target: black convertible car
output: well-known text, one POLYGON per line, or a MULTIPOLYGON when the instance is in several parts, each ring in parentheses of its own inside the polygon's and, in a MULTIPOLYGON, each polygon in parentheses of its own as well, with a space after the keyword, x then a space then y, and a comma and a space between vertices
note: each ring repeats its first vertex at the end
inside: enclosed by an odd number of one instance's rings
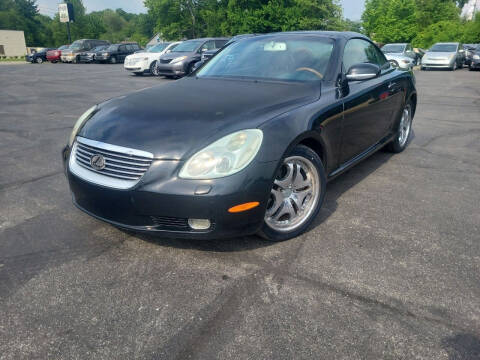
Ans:
POLYGON ((66 173, 76 206, 87 213, 116 226, 136 231, 154 232, 175 237, 214 238, 258 233, 271 240, 279 241, 297 236, 307 229, 319 211, 325 196, 327 182, 385 146, 392 152, 402 152, 408 144, 417 101, 413 73, 392 68, 380 50, 368 38, 356 33, 322 32, 289 32, 264 35, 245 39, 228 45, 198 71, 178 81, 146 89, 96 105, 80 117, 63 152, 66 173))

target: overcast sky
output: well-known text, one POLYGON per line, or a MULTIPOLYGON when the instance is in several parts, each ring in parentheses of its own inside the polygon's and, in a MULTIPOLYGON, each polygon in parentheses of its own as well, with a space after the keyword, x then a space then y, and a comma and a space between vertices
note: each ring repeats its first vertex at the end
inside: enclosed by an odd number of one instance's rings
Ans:
MULTIPOLYGON (((127 12, 139 13, 147 11, 143 5, 143 0, 82 0, 88 12, 102 10, 108 8, 116 9, 117 8, 121 8, 127 12)), ((344 16, 352 20, 356 20, 360 19, 363 9, 365 0, 341 0, 344 10, 344 16)), ((36 0, 41 13, 52 16, 57 12, 58 3, 63 1, 53 0, 36 0)))

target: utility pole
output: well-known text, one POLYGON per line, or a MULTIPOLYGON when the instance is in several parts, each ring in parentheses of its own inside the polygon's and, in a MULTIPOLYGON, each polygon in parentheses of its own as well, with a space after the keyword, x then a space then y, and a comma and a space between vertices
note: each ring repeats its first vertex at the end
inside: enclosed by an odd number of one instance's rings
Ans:
POLYGON ((70 26, 70 22, 66 22, 67 29, 68 39, 68 43, 71 44, 71 37, 70 26))

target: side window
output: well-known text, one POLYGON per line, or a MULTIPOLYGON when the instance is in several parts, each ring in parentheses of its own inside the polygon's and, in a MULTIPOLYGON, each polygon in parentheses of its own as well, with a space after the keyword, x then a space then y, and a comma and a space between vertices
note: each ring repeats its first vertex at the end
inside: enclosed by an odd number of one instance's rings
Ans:
POLYGON ((118 51, 121 52, 125 52, 126 50, 126 46, 124 45, 122 45, 118 47, 118 51))
POLYGON ((203 51, 215 49, 215 41, 213 40, 209 40, 211 41, 207 41, 201 48, 201 51, 203 51))
POLYGON ((140 48, 141 47, 137 44, 134 44, 133 46, 134 50, 139 50, 140 48))
POLYGON ((225 45, 227 41, 228 40, 215 40, 215 46, 218 50, 219 49, 225 45))
POLYGON ((349 40, 345 47, 344 51, 343 60, 343 64, 346 72, 349 70, 351 66, 361 63, 370 63, 375 64, 381 67, 387 62, 385 57, 376 46, 369 42, 365 40, 361 39, 353 39, 349 40))
POLYGON ((127 45, 126 46, 126 50, 130 52, 130 51, 134 51, 133 45, 129 44, 127 45))

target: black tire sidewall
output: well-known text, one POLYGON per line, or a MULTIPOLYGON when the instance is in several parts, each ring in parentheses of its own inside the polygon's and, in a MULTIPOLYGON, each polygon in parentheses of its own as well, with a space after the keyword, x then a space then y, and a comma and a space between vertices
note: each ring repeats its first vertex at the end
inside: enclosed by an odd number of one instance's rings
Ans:
POLYGON ((155 71, 156 70, 154 70, 157 64, 157 61, 156 60, 152 62, 149 69, 150 73, 152 76, 156 76, 155 71))
MULTIPOLYGON (((284 241, 299 236, 307 230, 315 219, 321 208, 325 197, 326 189, 326 173, 322 162, 317 153, 307 146, 301 145, 297 145, 293 150, 286 155, 279 163, 278 168, 283 164, 284 159, 293 156, 298 156, 303 157, 311 161, 314 165, 317 171, 320 182, 320 190, 319 199, 317 204, 309 219, 300 227, 290 232, 279 232, 269 227, 264 220, 261 230, 259 231, 259 235, 268 240, 277 242, 280 241, 284 241)), ((274 179, 272 179, 272 187, 273 183, 274 179)))

